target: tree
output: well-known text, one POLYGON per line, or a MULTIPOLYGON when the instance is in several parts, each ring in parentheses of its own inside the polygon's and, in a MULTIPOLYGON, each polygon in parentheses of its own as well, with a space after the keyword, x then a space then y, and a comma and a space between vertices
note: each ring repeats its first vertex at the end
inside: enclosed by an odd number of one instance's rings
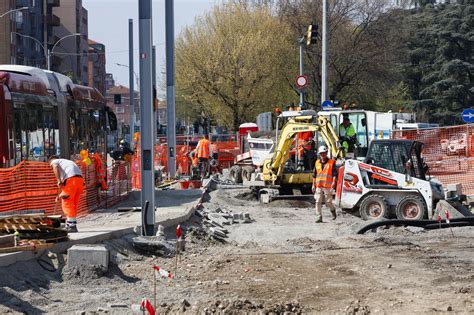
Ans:
POLYGON ((472 106, 474 99, 474 66, 473 62, 474 28, 474 4, 447 5, 427 6, 417 13, 407 18, 405 22, 408 28, 417 30, 407 39, 408 61, 403 70, 405 82, 409 88, 410 95, 413 100, 412 107, 422 119, 447 124, 455 124, 461 122, 460 112, 465 108, 472 106))
MULTIPOLYGON (((361 104, 367 109, 376 104, 375 99, 385 97, 386 91, 396 87, 399 81, 395 80, 391 66, 394 56, 389 50, 398 42, 392 40, 397 35, 382 23, 383 19, 387 20, 387 11, 390 7, 389 1, 379 0, 328 0, 329 46, 328 60, 329 76, 329 95, 333 95, 338 99, 343 99, 361 104), (377 89, 372 88, 376 85, 377 89)), ((308 24, 312 22, 321 25, 322 13, 322 1, 302 0, 280 0, 278 11, 283 20, 291 26, 295 37, 300 37, 304 34, 308 24)), ((306 70, 310 77, 309 99, 315 104, 319 105, 321 80, 321 45, 315 45, 306 50, 306 70)))
POLYGON ((292 41, 290 29, 271 13, 271 9, 264 5, 255 6, 244 3, 231 3, 216 5, 211 12, 197 19, 193 26, 186 28, 180 35, 176 43, 176 71, 178 115, 192 117, 201 116, 212 119, 221 124, 237 129, 241 123, 255 120, 256 115, 261 112, 271 110, 277 105, 289 102, 293 95, 288 81, 292 73, 297 73, 296 46, 292 41))

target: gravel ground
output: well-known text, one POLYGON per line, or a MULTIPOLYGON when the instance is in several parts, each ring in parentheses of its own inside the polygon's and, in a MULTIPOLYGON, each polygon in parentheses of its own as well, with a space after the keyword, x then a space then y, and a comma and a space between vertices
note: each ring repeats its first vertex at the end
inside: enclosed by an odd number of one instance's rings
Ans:
MULTIPOLYGON (((427 232, 420 229, 396 227, 382 229, 362 235, 354 234, 364 223, 358 217, 341 212, 334 222, 326 210, 324 224, 316 224, 314 206, 310 201, 277 201, 269 205, 261 205, 244 189, 221 189, 211 193, 209 202, 202 205, 206 209, 250 213, 252 223, 242 223, 225 226, 229 233, 225 243, 214 240, 201 229, 201 219, 195 215, 184 227, 191 232, 187 235, 186 250, 181 257, 176 275, 172 280, 159 279, 157 285, 157 301, 159 313, 174 313, 269 314, 311 313, 332 314, 384 314, 443 313, 474 314, 474 290, 473 249, 474 227, 454 228, 454 239, 448 230, 435 230, 427 232)), ((153 264, 175 273, 175 259, 172 253, 166 257, 143 256, 134 251, 130 241, 133 235, 105 242, 111 253, 112 262, 107 273, 96 266, 68 269, 65 255, 44 255, 40 260, 17 264, 0 270, 0 313, 35 313, 80 314, 131 314, 131 304, 138 304, 144 296, 153 302, 153 264)), ((166 231, 171 239, 173 231, 166 231)))

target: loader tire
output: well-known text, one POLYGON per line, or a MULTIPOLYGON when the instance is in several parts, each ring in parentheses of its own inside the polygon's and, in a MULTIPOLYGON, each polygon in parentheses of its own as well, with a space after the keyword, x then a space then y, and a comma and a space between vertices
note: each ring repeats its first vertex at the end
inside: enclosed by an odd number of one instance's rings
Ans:
POLYGON ((250 181, 251 179, 251 174, 255 172, 255 167, 251 166, 244 166, 242 169, 242 178, 246 180, 246 181, 250 181))
POLYGON ((359 212, 360 210, 360 215, 363 220, 376 220, 385 219, 389 218, 389 208, 387 203, 384 197, 380 195, 375 194, 367 196, 363 199, 360 205, 359 212))
POLYGON ((428 212, 426 204, 421 196, 413 195, 409 195, 402 198, 397 205, 395 210, 397 218, 401 220, 421 220, 427 217, 427 212, 428 212))
POLYGON ((242 182, 242 170, 241 166, 237 165, 235 165, 231 167, 229 173, 229 178, 237 184, 241 184, 242 182))

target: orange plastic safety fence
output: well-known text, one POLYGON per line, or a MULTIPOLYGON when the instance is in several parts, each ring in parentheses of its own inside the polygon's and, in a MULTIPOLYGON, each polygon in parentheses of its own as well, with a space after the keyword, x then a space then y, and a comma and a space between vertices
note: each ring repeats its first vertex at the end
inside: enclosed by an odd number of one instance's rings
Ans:
MULTIPOLYGON (((24 161, 14 167, 0 169, 0 212, 27 210, 45 210, 47 214, 62 214, 61 202, 56 203, 55 200, 58 193, 58 188, 54 174, 48 163, 42 162, 24 161)), ((95 160, 91 159, 92 163, 88 166, 81 162, 76 162, 82 171, 86 188, 80 198, 78 209, 78 217, 83 216, 90 212, 99 208, 111 206, 124 199, 131 189, 131 178, 129 174, 129 164, 125 162, 112 166, 108 170, 108 191, 100 191, 96 175, 95 160)))
POLYGON ((438 178, 443 185, 461 183, 464 194, 474 194, 474 184, 472 179, 474 178, 474 124, 465 125, 430 129, 394 131, 392 133, 392 138, 397 139, 407 139, 416 140, 424 143, 423 158, 430 168, 429 171, 432 176, 438 178))

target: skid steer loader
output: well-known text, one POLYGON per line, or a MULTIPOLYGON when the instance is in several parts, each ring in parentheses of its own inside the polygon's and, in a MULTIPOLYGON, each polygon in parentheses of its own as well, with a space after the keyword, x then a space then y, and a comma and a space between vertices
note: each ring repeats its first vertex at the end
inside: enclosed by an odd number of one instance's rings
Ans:
MULTIPOLYGON (((445 193, 441 184, 434 179, 428 178, 427 174, 428 168, 423 161, 422 154, 423 143, 410 140, 372 140, 365 161, 351 160, 346 160, 344 164, 339 170, 339 176, 336 194, 336 205, 346 211, 353 211, 358 209, 362 219, 369 220, 397 217, 395 218, 407 220, 418 220, 433 217, 436 213, 438 203, 442 200, 448 201, 443 203, 444 207, 449 207, 448 211, 457 211, 449 204, 451 200, 445 200, 445 193)), ((461 215, 469 215, 467 212, 461 215)))

